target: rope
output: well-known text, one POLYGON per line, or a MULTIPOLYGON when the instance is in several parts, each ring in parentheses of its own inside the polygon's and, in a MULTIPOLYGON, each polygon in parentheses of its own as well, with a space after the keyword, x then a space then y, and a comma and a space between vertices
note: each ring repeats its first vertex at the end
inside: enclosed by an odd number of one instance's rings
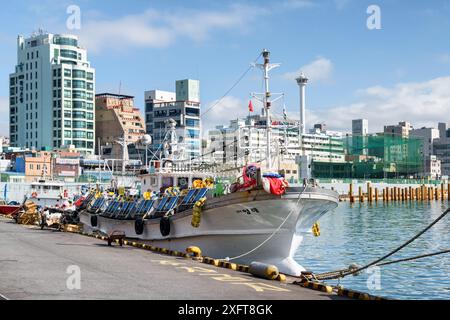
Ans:
POLYGON ((372 266, 377 265, 382 261, 386 259, 399 251, 414 241, 426 232, 438 222, 442 219, 450 212, 450 208, 445 211, 437 218, 430 224, 415 236, 400 246, 395 249, 384 256, 360 268, 356 268, 352 270, 348 269, 349 271, 339 275, 339 276, 335 275, 331 276, 323 276, 320 274, 315 277, 321 280, 330 280, 345 277, 349 275, 356 274, 372 266))
POLYGON ((379 266, 383 266, 392 264, 397 263, 415 260, 418 259, 429 257, 443 254, 448 253, 450 253, 450 248, 449 250, 445 250, 433 253, 432 253, 421 255, 416 256, 408 258, 391 261, 379 264, 377 265, 379 266))
MULTIPOLYGON (((236 87, 249 72, 253 67, 253 64, 249 66, 249 67, 239 78, 226 93, 201 115, 201 118, 205 116, 208 113, 215 107, 221 103, 225 97, 227 97, 230 92, 236 87)), ((255 58, 254 62, 255 64, 262 54, 260 53, 256 59, 255 58)))
POLYGON ((299 196, 295 206, 289 213, 284 220, 276 230, 266 239, 260 244, 251 250, 238 256, 231 258, 228 257, 223 260, 227 261, 234 260, 241 258, 250 254, 262 247, 263 245, 272 239, 275 234, 279 232, 279 231, 284 225, 298 206, 300 202, 301 198, 301 196, 306 189, 306 187, 301 193, 300 191, 299 196))

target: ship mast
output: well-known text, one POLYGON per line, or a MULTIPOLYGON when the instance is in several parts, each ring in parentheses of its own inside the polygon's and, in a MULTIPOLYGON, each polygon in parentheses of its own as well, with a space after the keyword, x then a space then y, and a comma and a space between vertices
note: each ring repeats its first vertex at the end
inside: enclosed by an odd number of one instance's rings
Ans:
POLYGON ((270 64, 270 52, 265 49, 261 52, 264 59, 264 63, 255 65, 263 71, 264 83, 264 87, 265 91, 263 95, 263 99, 262 101, 264 106, 266 119, 266 135, 267 139, 266 144, 266 168, 270 169, 272 165, 271 149, 272 139, 272 128, 271 115, 270 111, 272 104, 271 95, 269 84, 269 72, 273 69, 278 67, 282 64, 270 64))

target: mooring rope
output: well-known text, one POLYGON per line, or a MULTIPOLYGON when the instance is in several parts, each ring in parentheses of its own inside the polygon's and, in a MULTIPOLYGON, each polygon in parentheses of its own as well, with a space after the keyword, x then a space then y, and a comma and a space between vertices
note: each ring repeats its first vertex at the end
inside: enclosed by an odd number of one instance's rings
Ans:
MULTIPOLYGON (((380 265, 379 263, 396 253, 414 241, 426 232, 437 223, 442 219, 450 212, 450 208, 449 208, 444 212, 430 224, 415 236, 400 246, 390 252, 384 256, 364 266, 359 268, 350 268, 346 270, 342 270, 324 273, 315 275, 318 280, 330 280, 342 278, 350 275, 359 273, 364 270, 372 266, 376 265, 380 265)), ((395 263, 393 261, 389 263, 395 263)))
POLYGON ((428 257, 439 255, 443 254, 450 253, 450 249, 448 250, 443 250, 438 252, 420 255, 408 258, 400 259, 387 262, 376 265, 378 266, 382 266, 398 263, 415 260, 428 257))

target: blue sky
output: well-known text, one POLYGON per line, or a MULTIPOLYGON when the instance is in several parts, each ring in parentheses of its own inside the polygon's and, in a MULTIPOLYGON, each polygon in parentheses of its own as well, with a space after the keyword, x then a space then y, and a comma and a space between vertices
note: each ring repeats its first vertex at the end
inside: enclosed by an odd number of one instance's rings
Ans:
MULTIPOLYGON (((450 110, 450 2, 443 0, 424 1, 416 0, 351 0, 209 1, 203 0, 193 1, 95 0, 67 1, 47 0, 41 1, 21 0, 10 3, 0 14, 0 38, 2 45, 0 64, 0 101, 1 123, 7 123, 8 74, 14 70, 16 55, 15 41, 18 34, 27 36, 40 27, 52 33, 79 33, 81 44, 87 47, 91 64, 97 69, 97 91, 117 91, 122 82, 122 93, 136 95, 136 105, 143 107, 144 91, 150 89, 174 90, 175 79, 196 78, 201 81, 203 109, 207 108, 224 94, 255 58, 264 47, 272 51, 272 60, 283 64, 272 72, 272 91, 286 93, 285 103, 289 114, 294 117, 298 116, 298 87, 292 78, 303 69, 311 79, 307 92, 308 118, 310 126, 314 122, 324 122, 332 129, 346 130, 350 128, 352 118, 368 117, 371 131, 378 131, 383 124, 407 120, 417 126, 436 126, 438 121, 446 121, 450 110), (74 31, 66 29, 67 7, 74 4, 81 8, 81 29, 74 31), (366 11, 370 4, 377 4, 381 10, 382 30, 368 30, 366 22, 369 15, 366 11)), ((255 69, 204 119, 206 127, 225 122, 231 118, 246 115, 249 93, 261 90, 260 72, 255 69)), ((273 111, 281 113, 281 103, 273 111)), ((3 124, 1 134, 7 133, 3 124)))

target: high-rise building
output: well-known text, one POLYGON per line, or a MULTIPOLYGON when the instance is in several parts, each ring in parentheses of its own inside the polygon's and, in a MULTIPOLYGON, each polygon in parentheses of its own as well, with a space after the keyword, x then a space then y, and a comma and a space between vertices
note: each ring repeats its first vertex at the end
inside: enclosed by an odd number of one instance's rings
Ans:
POLYGON ((176 81, 176 97, 177 101, 181 101, 200 102, 200 82, 197 80, 187 79, 185 80, 180 80, 176 81))
POLYGON ((199 80, 188 80, 181 80, 176 82, 176 93, 157 90, 148 91, 145 93, 146 113, 146 123, 147 133, 151 135, 153 139, 152 150, 155 152, 160 152, 168 131, 168 123, 171 118, 176 122, 176 131, 179 147, 184 149, 184 159, 199 159, 201 152, 201 144, 200 91, 199 80))
POLYGON ((434 144, 437 139, 439 139, 439 130, 434 128, 428 128, 424 127, 419 129, 414 129, 409 132, 410 137, 422 138, 422 152, 424 164, 424 169, 423 176, 427 177, 431 177, 435 178, 441 175, 441 164, 435 155, 434 150, 434 144))
POLYGON ((392 125, 384 126, 384 133, 387 134, 404 137, 408 137, 410 132, 413 128, 409 122, 402 121, 404 122, 399 122, 398 125, 392 125))
POLYGON ((79 46, 77 37, 72 35, 55 35, 41 32, 26 39, 20 35, 17 40, 17 63, 14 73, 10 74, 10 132, 11 146, 42 149, 57 148, 64 146, 74 145, 78 151, 89 154, 94 154, 95 113, 94 108, 95 84, 95 72, 87 59, 87 51, 79 46))
POLYGON ((352 135, 368 135, 369 131, 368 124, 368 120, 366 119, 354 119, 356 120, 352 120, 352 135))

